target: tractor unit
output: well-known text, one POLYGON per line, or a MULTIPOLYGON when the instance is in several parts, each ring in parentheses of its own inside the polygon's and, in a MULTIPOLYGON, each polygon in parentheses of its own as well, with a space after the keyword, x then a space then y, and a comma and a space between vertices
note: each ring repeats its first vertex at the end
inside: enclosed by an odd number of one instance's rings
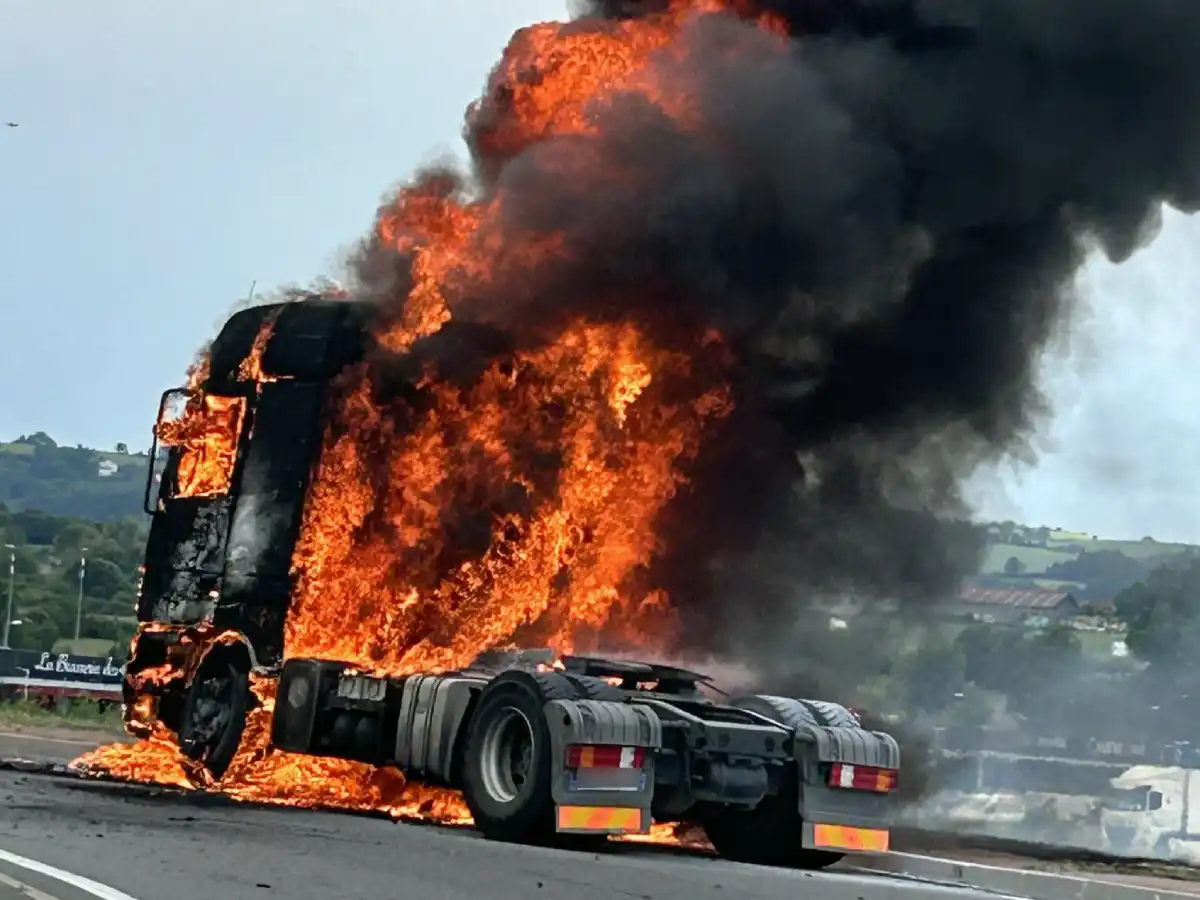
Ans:
MULTIPOLYGON (((294 302, 245 309, 230 317, 212 346, 207 371, 191 385, 163 393, 156 436, 167 432, 173 409, 189 403, 222 422, 223 433, 202 443, 184 438, 152 449, 145 504, 152 519, 137 610, 140 628, 123 676, 126 723, 132 734, 147 735, 157 721, 177 735, 182 751, 220 778, 235 757, 253 701, 251 675, 278 679, 270 743, 280 750, 399 768, 410 780, 460 790, 479 830, 488 838, 517 842, 586 844, 614 835, 648 832, 653 821, 702 824, 714 848, 727 859, 820 868, 851 852, 886 852, 900 752, 892 736, 864 729, 851 711, 834 702, 763 695, 724 696, 700 673, 666 665, 529 650, 488 652, 460 671, 390 677, 364 673, 348 661, 284 657, 284 630, 293 591, 292 561, 311 481, 318 467, 331 382, 342 370, 362 360, 369 344, 363 308, 352 303, 315 297, 294 302)), ((474 346, 497 352, 504 340, 487 328, 451 323, 410 350, 414 385, 429 361, 463 359, 474 346)))

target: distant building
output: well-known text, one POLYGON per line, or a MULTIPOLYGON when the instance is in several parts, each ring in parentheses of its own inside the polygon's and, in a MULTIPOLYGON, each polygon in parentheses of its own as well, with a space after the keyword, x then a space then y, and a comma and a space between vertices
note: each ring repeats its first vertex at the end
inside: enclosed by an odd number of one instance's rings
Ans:
POLYGON ((990 589, 975 587, 966 587, 959 593, 956 611, 980 620, 1013 623, 1034 620, 1063 621, 1079 615, 1080 605, 1072 593, 1039 589, 990 589))
POLYGON ((110 477, 114 475, 119 471, 119 465, 115 462, 107 459, 99 462, 98 467, 98 473, 99 477, 110 477))

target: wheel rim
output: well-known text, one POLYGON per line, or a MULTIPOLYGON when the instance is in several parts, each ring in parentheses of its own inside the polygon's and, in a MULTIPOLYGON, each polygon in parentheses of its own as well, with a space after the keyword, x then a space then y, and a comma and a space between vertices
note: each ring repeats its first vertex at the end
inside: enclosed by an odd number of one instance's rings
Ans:
POLYGON ((235 679, 231 672, 218 676, 208 676, 195 686, 196 694, 188 724, 188 743, 192 752, 201 754, 213 751, 231 723, 235 686, 235 679))
POLYGON ((484 788, 493 799, 502 803, 510 802, 516 798, 527 782, 532 770, 534 751, 534 737, 532 725, 523 712, 512 707, 505 707, 487 727, 482 743, 481 774, 484 788))

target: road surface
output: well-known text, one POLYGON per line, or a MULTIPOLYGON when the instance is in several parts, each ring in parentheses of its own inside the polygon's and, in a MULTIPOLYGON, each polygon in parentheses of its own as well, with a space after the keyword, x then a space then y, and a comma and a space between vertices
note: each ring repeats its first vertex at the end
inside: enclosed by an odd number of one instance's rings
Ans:
POLYGON ((240 806, 222 798, 177 795, 158 789, 0 772, 0 876, 34 886, 46 896, 23 894, 0 880, 0 900, 78 900, 91 895, 11 863, 13 853, 98 882, 137 900, 270 900, 342 900, 411 898, 417 900, 723 900, 738 897, 784 900, 995 900, 995 895, 886 877, 839 872, 805 873, 747 866, 642 847, 623 847, 597 855, 490 843, 470 831, 396 823, 367 817, 240 806))
POLYGON ((120 740, 127 741, 128 737, 81 729, 59 728, 40 728, 36 731, 0 725, 0 759, 16 758, 65 763, 94 748, 99 744, 120 740))

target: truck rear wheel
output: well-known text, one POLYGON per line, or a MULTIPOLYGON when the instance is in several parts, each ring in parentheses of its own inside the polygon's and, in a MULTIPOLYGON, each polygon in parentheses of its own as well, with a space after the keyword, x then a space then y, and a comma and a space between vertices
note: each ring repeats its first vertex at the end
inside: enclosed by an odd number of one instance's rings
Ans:
MULTIPOLYGON (((809 869, 825 868, 841 860, 844 854, 804 848, 802 844, 803 820, 799 811, 799 774, 796 765, 787 765, 784 770, 777 793, 765 796, 755 808, 747 810, 716 806, 709 807, 701 817, 705 831, 714 848, 722 857, 734 861, 754 864, 809 869)), ((754 711, 790 728, 817 724, 811 710, 799 701, 777 697, 755 695, 731 698, 730 705, 754 711)))
POLYGON ((577 693, 570 681, 558 674, 511 671, 499 675, 484 690, 469 726, 463 766, 463 796, 479 831, 489 839, 511 842, 543 843, 555 837, 555 807, 551 789, 552 767, 550 734, 543 711, 545 703, 559 699, 576 699, 577 693))
POLYGON ((814 713, 824 726, 836 728, 861 728, 859 721, 845 706, 829 701, 804 700, 804 704, 810 711, 814 713))
POLYGON ((187 692, 181 713, 179 735, 180 747, 184 755, 202 764, 215 779, 220 779, 229 767, 240 745, 250 704, 249 661, 244 652, 239 649, 219 647, 210 652, 199 668, 187 692))

